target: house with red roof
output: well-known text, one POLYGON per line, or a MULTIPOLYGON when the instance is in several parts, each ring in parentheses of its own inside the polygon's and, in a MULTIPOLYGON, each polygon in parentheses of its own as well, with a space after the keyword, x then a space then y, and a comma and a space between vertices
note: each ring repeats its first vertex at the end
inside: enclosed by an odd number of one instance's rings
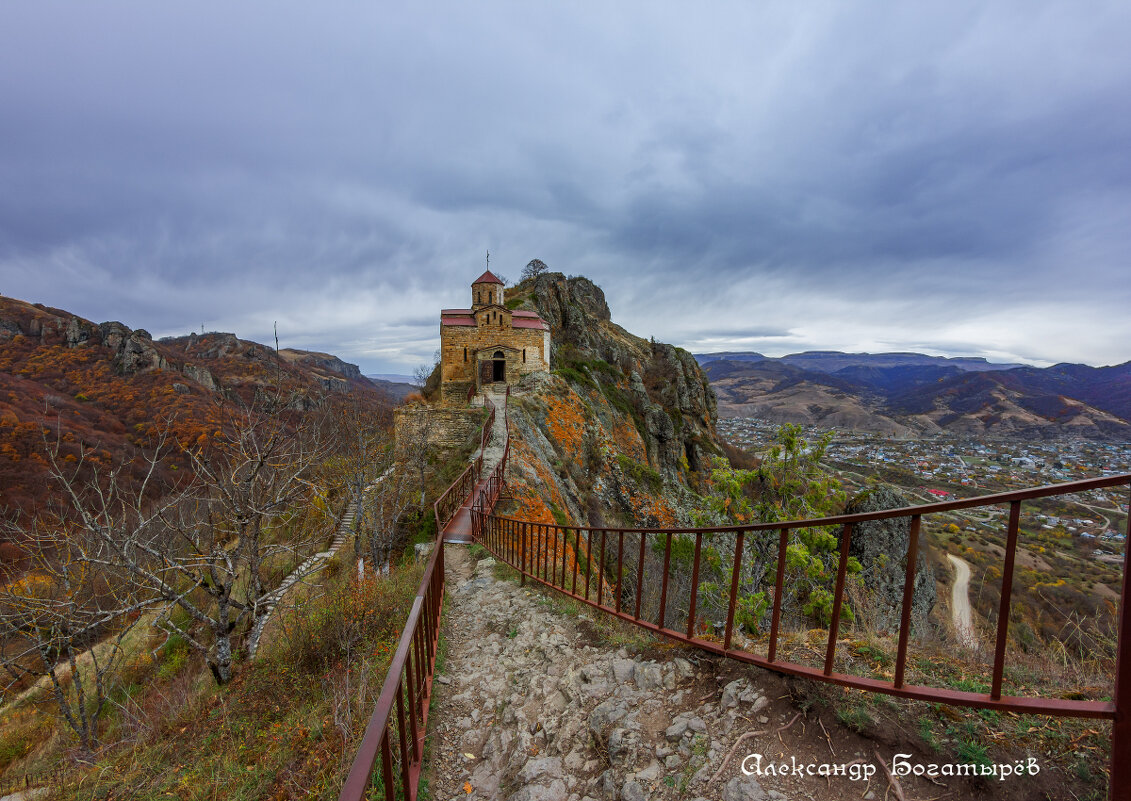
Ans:
POLYGON ((471 393, 490 383, 513 384, 529 373, 549 370, 550 342, 550 327, 536 312, 508 309, 504 304, 504 283, 488 270, 472 283, 472 308, 441 310, 440 332, 441 342, 441 395, 444 405, 464 404, 471 393))

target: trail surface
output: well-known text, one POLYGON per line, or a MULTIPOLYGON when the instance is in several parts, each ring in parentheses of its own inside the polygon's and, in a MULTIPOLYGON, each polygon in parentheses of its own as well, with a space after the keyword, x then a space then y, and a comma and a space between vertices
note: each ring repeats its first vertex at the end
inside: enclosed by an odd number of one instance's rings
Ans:
POLYGON ((952 587, 951 606, 954 625, 961 643, 966 646, 972 648, 977 646, 977 639, 974 632, 972 621, 972 614, 969 599, 969 582, 971 573, 969 563, 958 557, 948 553, 948 557, 955 569, 955 580, 952 587))
MULTIPOLYGON (((507 442, 507 437, 505 407, 507 401, 505 390, 500 391, 492 385, 484 387, 474 401, 472 405, 485 406, 484 398, 488 398, 495 407, 495 417, 492 430, 482 454, 483 458, 482 476, 486 476, 492 471, 501 459, 507 442)), ((471 459, 475 459, 479 453, 473 453, 471 459)))
MULTIPOLYGON (((831 737, 827 740, 812 713, 802 713, 790 703, 787 680, 767 672, 685 649, 631 644, 624 648, 605 640, 586 613, 575 617, 560 610, 541 591, 496 577, 494 559, 473 563, 463 545, 446 546, 449 595, 445 623, 446 655, 429 720, 429 759, 424 775, 432 798, 444 801, 498 799, 505 801, 596 801, 600 799, 709 799, 713 801, 791 801, 795 799, 881 799, 888 786, 879 768, 869 782, 811 776, 745 776, 740 767, 746 754, 761 753, 774 760, 795 758, 801 763, 873 761, 876 744, 839 725, 831 712, 822 722, 831 737), (751 732, 728 762, 717 781, 711 781, 739 736, 751 732)), ((903 787, 923 790, 908 776, 903 787)))

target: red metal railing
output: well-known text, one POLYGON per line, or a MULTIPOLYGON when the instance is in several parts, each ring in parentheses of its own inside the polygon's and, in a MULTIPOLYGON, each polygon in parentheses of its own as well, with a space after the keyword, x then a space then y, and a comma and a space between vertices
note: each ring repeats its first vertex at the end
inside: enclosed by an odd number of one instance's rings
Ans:
POLYGON ((47 771, 42 771, 21 776, 0 778, 0 795, 6 796, 24 790, 29 790, 35 788, 57 788, 62 786, 68 777, 68 768, 64 765, 47 771))
POLYGON ((472 507, 472 528, 473 536, 477 537, 476 521, 482 519, 493 510, 505 486, 505 473, 510 451, 509 424, 509 401, 510 389, 509 384, 506 391, 504 410, 504 426, 506 433, 506 439, 503 453, 499 461, 488 476, 477 497, 472 507))
MULTIPOLYGON (((383 688, 339 797, 339 801, 360 801, 369 797, 369 788, 375 779, 386 800, 415 801, 419 783, 438 642, 445 582, 444 525, 473 492, 482 468, 482 452, 489 438, 495 415, 495 406, 488 401, 490 412, 480 435, 480 456, 448 489, 434 505, 438 530, 432 553, 389 669, 383 688)), ((476 502, 482 514, 489 514, 494 505, 484 505, 481 492, 476 502)), ((498 487, 502 472, 498 465, 490 474, 498 487)), ((509 435, 500 464, 504 470, 509 447, 509 435)))
MULTIPOLYGON (((478 541, 497 557, 531 579, 648 630, 708 651, 781 672, 911 699, 1017 712, 1114 720, 1111 798, 1131 799, 1131 615, 1128 573, 1125 568, 1120 607, 1114 694, 1112 702, 1003 695, 1003 679, 1022 502, 1102 488, 1131 485, 1131 473, 955 501, 827 518, 711 528, 616 529, 539 524, 490 514, 487 505, 472 507, 473 530, 478 541), (1009 510, 990 692, 983 693, 909 684, 905 680, 922 516, 1007 503, 1009 510), (893 681, 834 672, 834 667, 853 527, 867 521, 909 518, 909 535, 895 669, 893 681), (794 531, 817 527, 839 527, 841 531, 834 595, 823 664, 820 668, 782 660, 778 655, 788 543, 794 531), (773 603, 766 655, 755 654, 734 646, 736 608, 739 600, 744 544, 777 534, 773 603), (704 545, 712 547, 723 537, 733 548, 729 566, 729 590, 721 642, 702 636, 707 619, 696 606, 701 598, 704 545), (673 542, 692 555, 686 609, 671 610, 670 591, 676 578, 683 584, 686 575, 672 572, 673 542), (658 575, 645 576, 647 553, 663 551, 663 563, 658 575), (659 584, 659 600, 652 611, 642 610, 642 599, 659 584), (567 559, 565 543, 573 538, 575 559, 567 559), (686 625, 675 628, 669 622, 686 614, 686 625), (626 557, 632 581, 625 584, 626 557)), ((763 552, 773 554, 773 541, 764 544, 763 552)), ((1131 540, 1131 513, 1127 534, 1131 540)))
POLYGON ((445 579, 444 548, 441 532, 436 541, 381 692, 350 771, 339 796, 339 801, 360 801, 366 797, 379 759, 378 785, 383 788, 385 800, 392 801, 400 791, 402 799, 414 801, 419 780, 438 641, 445 579))

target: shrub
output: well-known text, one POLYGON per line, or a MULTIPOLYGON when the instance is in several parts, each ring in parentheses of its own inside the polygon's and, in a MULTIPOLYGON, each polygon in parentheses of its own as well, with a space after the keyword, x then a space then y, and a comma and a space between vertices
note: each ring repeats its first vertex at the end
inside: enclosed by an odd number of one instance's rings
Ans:
POLYGON ((632 459, 622 454, 618 454, 617 459, 623 472, 630 477, 639 485, 648 489, 654 493, 659 493, 663 487, 663 478, 659 473, 648 466, 632 459))
POLYGON ((368 577, 360 581, 353 580, 339 584, 328 593, 292 610, 285 623, 286 635, 279 640, 280 646, 274 657, 306 671, 325 670, 352 659, 362 652, 369 653, 377 662, 391 657, 401 630, 410 611, 424 566, 414 566, 395 569, 386 577, 368 577))

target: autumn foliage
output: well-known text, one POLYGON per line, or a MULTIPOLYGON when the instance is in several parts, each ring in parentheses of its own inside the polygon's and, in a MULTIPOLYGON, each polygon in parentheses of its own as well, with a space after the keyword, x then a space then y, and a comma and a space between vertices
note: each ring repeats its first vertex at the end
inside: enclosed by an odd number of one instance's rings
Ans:
POLYGON ((50 478, 46 453, 57 446, 64 467, 74 465, 82 482, 114 465, 125 465, 137 480, 145 466, 141 454, 152 451, 163 434, 175 443, 160 466, 154 489, 182 483, 191 467, 188 451, 209 447, 220 434, 225 421, 217 400, 222 396, 249 402, 280 387, 296 411, 343 397, 342 388, 378 408, 388 401, 369 383, 332 375, 295 359, 278 359, 274 349, 218 332, 159 341, 115 323, 97 325, 63 311, 0 297, 0 508, 22 521, 50 507, 57 488, 50 478))

